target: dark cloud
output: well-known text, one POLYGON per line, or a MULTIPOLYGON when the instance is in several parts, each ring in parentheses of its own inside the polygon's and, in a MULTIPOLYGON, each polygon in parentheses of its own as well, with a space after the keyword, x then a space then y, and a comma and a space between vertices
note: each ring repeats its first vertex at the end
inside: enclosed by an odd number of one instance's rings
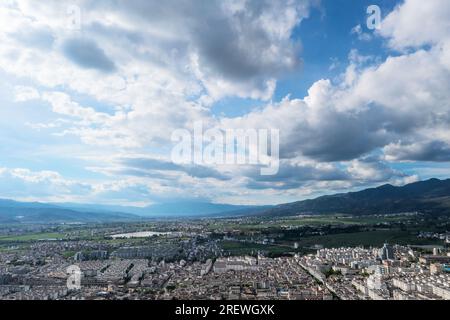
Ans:
MULTIPOLYGON (((295 26, 309 14, 309 9, 316 1, 306 0, 273 2, 269 0, 249 0, 236 5, 230 2, 215 0, 196 2, 185 0, 150 1, 144 0, 116 0, 114 8, 109 1, 97 0, 89 3, 90 8, 117 12, 118 7, 123 15, 138 25, 142 26, 141 34, 159 41, 157 33, 145 33, 146 29, 158 29, 178 36, 166 38, 178 38, 185 43, 174 43, 175 47, 186 51, 181 54, 191 58, 192 53, 197 56, 200 70, 204 76, 212 81, 217 78, 228 81, 249 84, 261 90, 266 90, 268 80, 272 79, 282 72, 291 70, 301 63, 297 47, 293 42, 290 34, 295 26), (292 22, 292 13, 297 14, 292 22)), ((116 33, 111 29, 111 35, 116 33)))
POLYGON ((194 26, 192 33, 202 64, 214 70, 226 78, 238 81, 243 81, 267 75, 273 76, 298 64, 300 60, 294 46, 287 42, 284 48, 280 48, 285 54, 283 59, 276 59, 266 58, 273 43, 273 36, 259 24, 255 22, 269 6, 269 2, 262 0, 246 2, 245 13, 238 13, 226 20, 217 3, 210 9, 204 20, 194 26), (283 63, 288 56, 292 60, 292 65, 283 63))
POLYGON ((312 123, 297 118, 298 123, 291 132, 287 132, 285 136, 281 138, 280 154, 282 158, 292 158, 301 155, 323 162, 330 162, 347 161, 356 159, 372 151, 377 148, 385 145, 396 135, 395 128, 389 129, 386 120, 391 118, 386 117, 382 109, 376 107, 372 107, 357 113, 345 112, 338 112, 332 109, 324 111, 316 122, 312 123))
POLYGON ((171 180, 175 180, 166 175, 156 172, 150 172, 145 170, 132 168, 119 168, 121 169, 117 169, 109 170, 109 172, 120 175, 132 176, 149 178, 154 179, 167 180, 167 181, 171 180))
MULTIPOLYGON (((348 161, 364 157, 372 152, 404 137, 412 137, 419 139, 416 135, 416 131, 420 128, 432 126, 436 121, 433 112, 426 109, 420 109, 406 113, 401 110, 397 111, 388 109, 383 106, 372 104, 362 106, 356 111, 337 111, 335 107, 323 110, 317 118, 312 122, 302 119, 293 119, 296 123, 292 130, 285 132, 281 130, 280 156, 285 159, 293 158, 297 156, 306 156, 320 162, 331 162, 348 161)), ((449 123, 447 119, 439 119, 441 126, 443 121, 449 123)), ((440 149, 435 146, 435 150, 440 149)))
POLYGON ((149 176, 149 174, 154 175, 154 171, 170 171, 183 172, 192 177, 199 178, 212 178, 223 181, 230 180, 230 177, 223 174, 212 168, 198 165, 179 165, 172 162, 157 159, 147 158, 126 158, 118 160, 120 164, 126 167, 126 169, 122 171, 129 174, 139 176, 149 176))
POLYGON ((405 145, 391 145, 385 148, 386 155, 393 160, 402 161, 419 161, 442 162, 446 162, 450 161, 450 146, 444 141, 435 141, 405 145))
POLYGON ((90 40, 86 39, 79 38, 67 39, 63 44, 62 49, 65 56, 67 58, 79 66, 83 68, 90 69, 95 69, 100 71, 109 73, 115 71, 116 67, 113 61, 108 58, 104 51, 94 42, 90 40))
POLYGON ((306 164, 293 164, 283 160, 280 164, 279 172, 275 175, 264 176, 260 174, 259 168, 254 167, 250 168, 243 172, 243 175, 249 178, 247 185, 248 188, 253 189, 274 189, 285 190, 298 188, 311 181, 345 181, 350 179, 349 174, 335 166, 319 167, 306 164))
POLYGON ((255 167, 248 168, 239 174, 247 178, 246 187, 250 189, 263 190, 261 189, 289 190, 301 188, 319 182, 344 182, 355 186, 359 185, 365 187, 369 186, 374 183, 379 183, 387 181, 394 181, 400 179, 407 178, 408 175, 400 171, 392 169, 389 165, 378 156, 370 155, 353 161, 346 165, 322 164, 301 164, 293 163, 287 160, 281 160, 279 172, 275 175, 269 176, 263 176, 259 174, 259 168, 255 167))

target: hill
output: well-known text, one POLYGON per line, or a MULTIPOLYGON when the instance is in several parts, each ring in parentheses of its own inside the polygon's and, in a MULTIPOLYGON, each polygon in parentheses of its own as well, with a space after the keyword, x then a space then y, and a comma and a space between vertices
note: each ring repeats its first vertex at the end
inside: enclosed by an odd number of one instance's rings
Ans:
POLYGON ((69 209, 55 205, 35 202, 31 203, 25 202, 18 202, 10 200, 0 200, 0 223, 73 223, 77 222, 82 223, 109 222, 136 221, 140 219, 138 216, 126 213, 112 212, 86 212, 69 209))
POLYGON ((450 214, 450 179, 445 180, 431 179, 430 180, 413 183, 400 187, 387 184, 376 188, 367 189, 361 191, 324 196, 314 199, 279 205, 267 210, 260 212, 260 214, 277 216, 307 214, 335 214, 339 213, 344 214, 359 215, 384 214, 410 212, 418 212, 434 214, 450 214))
POLYGON ((222 204, 217 204, 208 202, 192 201, 173 201, 175 202, 159 203, 144 207, 122 206, 88 204, 59 203, 58 206, 81 212, 97 212, 101 213, 112 212, 121 212, 136 215, 147 218, 156 218, 169 217, 173 218, 180 217, 199 217, 223 215, 231 215, 238 214, 241 212, 251 211, 256 209, 261 210, 269 207, 262 207, 222 204))

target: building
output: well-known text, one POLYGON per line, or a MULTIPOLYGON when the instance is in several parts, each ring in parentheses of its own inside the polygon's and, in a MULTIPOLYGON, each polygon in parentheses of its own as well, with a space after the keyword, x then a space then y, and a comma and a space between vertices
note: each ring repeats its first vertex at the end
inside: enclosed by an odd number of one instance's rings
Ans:
POLYGON ((406 279, 399 279, 395 278, 394 280, 393 278, 393 286, 398 288, 405 292, 412 292, 416 290, 416 285, 415 283, 411 281, 407 281, 406 279))
POLYGON ((394 255, 394 251, 392 246, 386 243, 380 250, 379 253, 379 258, 382 260, 393 260, 395 259, 394 255))
POLYGON ((439 285, 432 285, 433 294, 434 294, 440 297, 445 300, 450 300, 450 287, 448 283, 447 282, 447 286, 441 284, 439 285))
POLYGON ((82 252, 77 252, 74 256, 74 260, 76 261, 80 261, 99 260, 104 260, 108 259, 108 252, 104 250, 96 250, 98 251, 82 252))
POLYGON ((8 273, 4 274, 0 274, 0 285, 6 285, 10 283, 12 279, 12 275, 8 273))
POLYGON ((385 285, 385 284, 381 276, 381 275, 376 274, 378 275, 371 275, 367 280, 367 286, 369 290, 379 290, 384 289, 385 285))
POLYGON ((438 263, 434 263, 430 265, 430 273, 434 275, 435 274, 439 274, 443 272, 443 265, 438 263))
POLYGON ((205 264, 206 265, 203 265, 200 272, 200 276, 203 276, 209 273, 212 268, 212 260, 210 259, 208 259, 205 264))
POLYGON ((443 256, 429 255, 425 255, 421 257, 420 256, 419 261, 420 263, 430 265, 428 264, 437 263, 446 264, 450 264, 450 256, 443 256))
POLYGON ((218 259, 215 263, 213 269, 215 273, 223 273, 229 271, 258 271, 259 267, 257 264, 257 259, 250 257, 243 257, 231 258, 224 259, 218 259))

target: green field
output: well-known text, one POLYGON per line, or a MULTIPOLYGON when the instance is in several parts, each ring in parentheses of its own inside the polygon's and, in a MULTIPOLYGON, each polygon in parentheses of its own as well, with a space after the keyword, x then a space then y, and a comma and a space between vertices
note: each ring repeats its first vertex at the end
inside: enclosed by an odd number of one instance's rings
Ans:
POLYGON ((431 240, 417 239, 415 234, 407 231, 395 230, 377 230, 375 231, 333 234, 324 236, 314 236, 302 238, 295 241, 281 243, 270 245, 264 245, 248 243, 244 243, 235 241, 225 241, 221 242, 221 247, 227 252, 234 255, 240 255, 251 254, 252 252, 263 251, 278 254, 297 251, 293 249, 294 242, 298 243, 299 247, 298 251, 302 251, 315 245, 321 245, 328 248, 349 246, 350 247, 361 246, 370 247, 368 246, 380 247, 387 242, 392 244, 407 245, 437 245, 442 243, 438 240, 431 240))
POLYGON ((248 255, 259 251, 263 251, 268 252, 274 254, 280 254, 294 251, 294 249, 285 246, 275 245, 266 245, 250 243, 246 243, 234 241, 223 241, 220 245, 222 249, 229 253, 233 255, 248 255))
POLYGON ((211 231, 220 230, 232 230, 255 231, 259 231, 272 228, 279 228, 288 226, 291 227, 310 226, 333 225, 371 225, 381 223, 398 222, 410 219, 410 217, 404 216, 381 217, 367 216, 353 216, 355 217, 338 215, 322 215, 324 216, 304 217, 296 217, 282 218, 272 221, 267 221, 263 220, 245 223, 233 222, 228 221, 224 222, 221 221, 210 225, 209 228, 211 231))
POLYGON ((0 242, 4 242, 23 241, 35 241, 49 239, 65 239, 67 235, 60 233, 37 233, 35 234, 30 234, 15 236, 4 236, 0 237, 0 242))
POLYGON ((438 244, 442 242, 438 240, 430 240, 418 239, 415 233, 393 229, 391 230, 380 230, 363 232, 334 234, 323 236, 314 236, 296 240, 300 247, 307 247, 315 245, 322 245, 325 247, 360 246, 382 246, 385 242, 402 245, 429 244, 438 244))
POLYGON ((396 222, 401 221, 407 218, 403 216, 387 217, 376 217, 370 216, 356 217, 334 216, 318 216, 316 217, 312 217, 292 219, 288 219, 280 221, 279 224, 285 224, 293 226, 306 225, 362 225, 382 223, 389 222, 396 222))

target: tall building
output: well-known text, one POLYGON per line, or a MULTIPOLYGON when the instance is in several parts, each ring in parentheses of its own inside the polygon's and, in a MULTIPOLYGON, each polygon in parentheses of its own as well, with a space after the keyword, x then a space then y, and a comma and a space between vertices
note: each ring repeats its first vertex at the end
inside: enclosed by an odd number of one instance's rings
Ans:
POLYGON ((385 243, 383 247, 379 250, 379 258, 382 260, 394 260, 394 251, 392 246, 386 243, 385 243))

